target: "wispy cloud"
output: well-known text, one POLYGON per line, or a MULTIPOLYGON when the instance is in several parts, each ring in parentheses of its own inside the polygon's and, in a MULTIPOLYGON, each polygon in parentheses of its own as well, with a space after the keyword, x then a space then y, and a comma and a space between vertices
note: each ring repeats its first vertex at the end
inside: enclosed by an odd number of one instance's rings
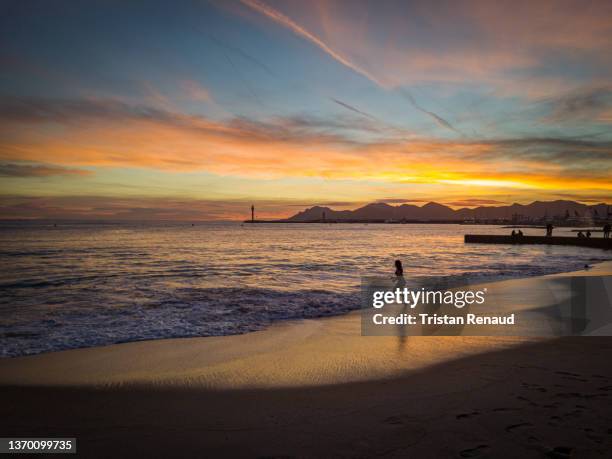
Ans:
POLYGON ((485 205, 506 205, 507 203, 502 201, 491 199, 467 198, 467 199, 458 200, 456 201, 446 202, 444 203, 451 206, 460 207, 471 207, 485 205))
MULTIPOLYGON (((311 42, 337 61, 348 68, 363 76, 380 87, 389 89, 390 85, 381 80, 334 49, 320 38, 303 27, 279 11, 258 0, 241 0, 242 3, 269 18, 275 22, 287 28, 297 35, 311 42)), ((461 135, 463 134, 442 117, 431 111, 424 108, 417 103, 408 91, 403 91, 413 107, 419 111, 429 116, 440 126, 461 135)), ((368 117, 372 116, 355 108, 350 105, 332 98, 332 100, 348 109, 368 117)))
POLYGON ((296 207, 305 208, 318 206, 329 207, 343 207, 347 208, 348 207, 352 208, 364 204, 363 202, 345 201, 335 201, 327 202, 323 202, 290 204, 289 207, 296 207))
POLYGON ((383 82, 379 80, 368 71, 357 65, 341 54, 333 49, 321 39, 282 13, 266 4, 258 0, 240 0, 243 4, 264 15, 275 22, 287 28, 298 36, 307 40, 315 45, 331 57, 343 65, 368 79, 381 87, 385 86, 383 82))
POLYGON ((256 58, 242 49, 238 47, 230 45, 220 40, 216 37, 207 33, 206 36, 218 46, 223 49, 231 52, 237 55, 258 67, 270 76, 277 77, 277 76, 273 70, 259 59, 256 58))
POLYGON ((90 175, 91 171, 80 169, 69 168, 42 164, 26 164, 4 163, 0 163, 0 177, 17 177, 21 178, 32 177, 68 176, 83 176, 90 175))
POLYGON ((368 118, 372 120, 377 121, 377 118, 353 106, 332 97, 329 98, 335 103, 355 113, 359 114, 368 118))
POLYGON ((400 198, 381 198, 383 199, 378 199, 375 201, 376 203, 397 204, 402 204, 412 202, 428 202, 425 200, 416 199, 400 198))
POLYGON ((569 199, 581 202, 596 203, 612 203, 612 193, 606 194, 586 194, 588 195, 577 193, 556 193, 554 197, 561 197, 559 198, 569 199))
POLYGON ((594 87, 584 87, 559 96, 554 98, 548 98, 543 101, 545 105, 549 108, 550 114, 543 119, 547 122, 588 121, 602 121, 607 122, 606 114, 612 110, 612 87, 604 86, 605 87, 598 86, 594 87))
POLYGON ((199 83, 193 80, 185 80, 181 82, 181 86, 187 97, 196 101, 205 102, 211 102, 212 98, 209 91, 199 83))
POLYGON ((64 196, 17 196, 5 195, 0 197, 0 219, 32 219, 36 218, 63 219, 97 219, 125 221, 162 220, 187 221, 226 220, 237 220, 249 218, 251 204, 255 204, 258 216, 262 218, 280 218, 295 213, 294 202, 280 199, 276 200, 257 200, 221 199, 217 200, 186 198, 181 199, 160 197, 122 197, 101 195, 83 196, 68 195, 64 196))
POLYGON ((453 126, 446 120, 435 113, 428 110, 422 107, 417 103, 413 97, 408 91, 404 90, 403 93, 414 108, 430 117, 440 126, 453 131, 458 134, 462 135, 464 134, 453 126))

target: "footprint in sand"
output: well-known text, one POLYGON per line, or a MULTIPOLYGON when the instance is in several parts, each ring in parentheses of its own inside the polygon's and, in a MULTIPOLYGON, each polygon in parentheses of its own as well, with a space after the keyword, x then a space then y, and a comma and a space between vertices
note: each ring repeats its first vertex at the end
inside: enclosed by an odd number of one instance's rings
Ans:
POLYGON ((527 398, 522 396, 518 396, 517 399, 525 402, 529 403, 530 406, 535 406, 533 407, 540 406, 535 402, 527 398))
POLYGON ((573 392, 567 392, 563 393, 556 393, 555 395, 556 397, 565 398, 586 398, 586 395, 583 395, 579 393, 573 392))
POLYGON ((523 387, 526 389, 530 390, 534 390, 540 392, 547 392, 547 389, 537 384, 522 382, 521 385, 523 387))
POLYGON ((382 422, 386 424, 396 425, 400 425, 404 424, 408 422, 415 421, 414 417, 412 417, 408 415, 395 415, 397 416, 392 416, 385 419, 382 422))
POLYGON ((546 456, 550 458, 561 459, 570 458, 572 454, 573 448, 562 446, 558 446, 549 451, 546 455, 546 456))
POLYGON ((554 373, 561 375, 568 376, 579 377, 582 375, 578 374, 564 371, 557 371, 554 373))
POLYGON ((556 371, 555 374, 561 375, 563 379, 582 382, 588 382, 588 379, 585 379, 582 375, 574 373, 563 371, 556 371))
POLYGON ((463 413, 456 415, 456 419, 463 419, 472 417, 480 414, 480 412, 478 411, 474 411, 470 413, 463 413))
POLYGON ((589 433, 587 433, 586 436, 588 439, 596 443, 600 444, 604 442, 604 437, 595 434, 589 433))
POLYGON ((526 422, 522 422, 524 423, 515 424, 507 426, 505 429, 506 432, 511 432, 516 429, 524 427, 528 427, 533 426, 533 424, 526 422))
POLYGON ((582 415, 583 411, 581 409, 577 409, 563 414, 562 416, 565 418, 572 418, 579 417, 582 415))
POLYGON ((468 458, 473 457, 477 457, 485 453, 490 450, 489 446, 485 444, 481 445, 480 445, 473 448, 463 450, 459 453, 461 457, 466 457, 468 458))
POLYGON ((606 393, 584 394, 579 393, 575 392, 570 392, 572 393, 559 393, 555 394, 555 397, 566 398, 574 398, 591 399, 596 398, 607 397, 611 394, 606 393))

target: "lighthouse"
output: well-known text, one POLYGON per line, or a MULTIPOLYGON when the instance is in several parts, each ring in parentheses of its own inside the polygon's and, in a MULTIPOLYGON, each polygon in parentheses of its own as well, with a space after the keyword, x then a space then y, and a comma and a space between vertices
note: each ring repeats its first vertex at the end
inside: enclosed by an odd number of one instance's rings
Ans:
POLYGON ((254 219, 254 205, 252 205, 251 208, 251 221, 253 224, 255 220, 254 219))

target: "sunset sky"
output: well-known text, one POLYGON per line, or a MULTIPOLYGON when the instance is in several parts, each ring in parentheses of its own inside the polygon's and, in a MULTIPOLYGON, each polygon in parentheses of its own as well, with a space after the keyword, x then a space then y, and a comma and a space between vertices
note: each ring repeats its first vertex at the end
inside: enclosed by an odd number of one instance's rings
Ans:
POLYGON ((537 200, 572 199, 587 203, 612 202, 612 2, 518 2, 344 1, 277 1, 267 0, 142 2, 114 1, 28 1, 0 2, 0 218, 223 219, 246 218, 254 202, 260 218, 286 216, 315 204, 348 209, 373 201, 421 204, 432 200, 454 206, 498 205, 537 200))

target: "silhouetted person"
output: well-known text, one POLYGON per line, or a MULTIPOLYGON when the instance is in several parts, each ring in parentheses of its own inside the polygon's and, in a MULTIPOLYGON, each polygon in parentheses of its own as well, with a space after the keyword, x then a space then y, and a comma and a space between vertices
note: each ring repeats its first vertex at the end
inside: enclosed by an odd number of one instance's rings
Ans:
POLYGON ((514 238, 518 235, 517 234, 515 230, 512 230, 511 237, 514 238))
POLYGON ((550 224, 550 223, 546 225, 546 236, 548 237, 552 237, 552 232, 554 228, 552 224, 550 224))
POLYGON ((606 238, 610 238, 611 225, 608 223, 603 226, 603 237, 606 238))
POLYGON ((585 237, 583 233, 581 232, 583 231, 579 231, 577 234, 578 239, 579 238, 583 238, 585 237))
POLYGON ((396 260, 395 262, 396 272, 395 270, 395 275, 399 277, 403 277, 403 268, 402 264, 400 260, 396 260))
POLYGON ((586 238, 591 238, 591 233, 588 229, 586 233, 586 238))
POLYGON ((523 237, 523 234, 522 230, 519 229, 517 235, 519 237, 523 237))

